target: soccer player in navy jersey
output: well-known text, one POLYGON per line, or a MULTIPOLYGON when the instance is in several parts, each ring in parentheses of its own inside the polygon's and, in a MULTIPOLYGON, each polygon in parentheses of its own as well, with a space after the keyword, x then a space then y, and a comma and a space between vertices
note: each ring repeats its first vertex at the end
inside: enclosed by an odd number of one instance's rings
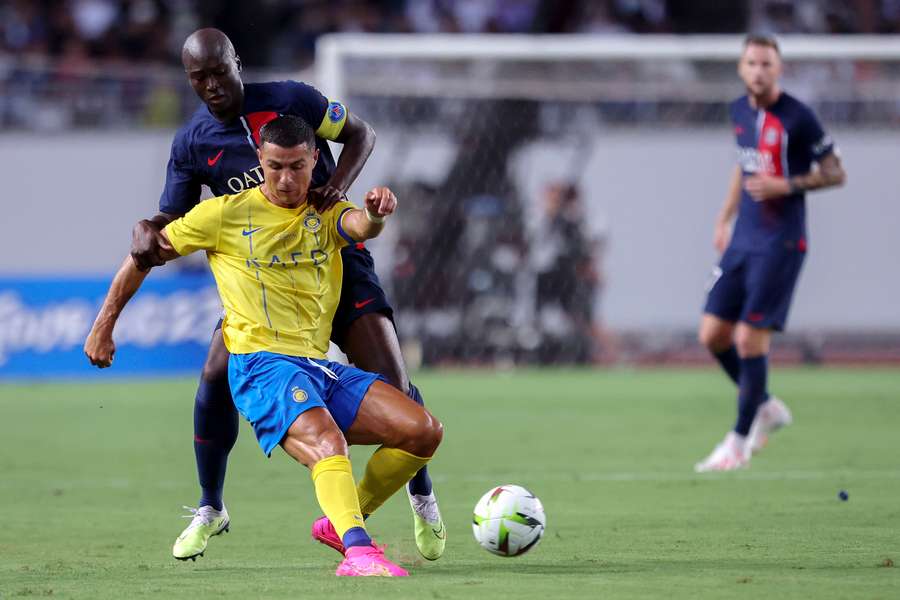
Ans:
MULTIPOLYGON (((137 288, 126 276, 132 260, 142 271, 163 264, 167 244, 160 231, 165 225, 190 211, 200 200, 202 184, 208 186, 215 196, 238 193, 263 183, 262 171, 257 155, 260 127, 282 114, 301 116, 316 133, 319 158, 313 172, 309 201, 320 212, 325 212, 340 201, 360 172, 374 145, 375 135, 371 127, 338 101, 331 101, 311 86, 293 81, 247 84, 242 83, 240 59, 227 35, 216 29, 200 29, 186 38, 181 57, 190 84, 203 103, 185 125, 175 134, 159 214, 134 226, 132 252, 115 277, 84 349, 88 356, 111 358, 92 361, 100 367, 109 366, 114 347, 112 335, 114 321, 137 288), (344 144, 336 166, 326 138, 344 144)), ((209 538, 227 530, 230 521, 222 499, 228 455, 238 436, 238 415, 233 404, 227 377, 228 353, 223 341, 220 322, 213 335, 195 399, 194 420, 194 445, 201 496, 193 520, 176 541, 172 555, 182 560, 203 554, 209 538)), ((393 310, 381 288, 371 255, 360 243, 341 250, 343 266, 342 294, 332 327, 332 339, 358 368, 379 374, 419 404, 424 404, 418 389, 409 382, 393 322, 393 310)), ((433 561, 443 555, 446 533, 426 467, 411 478, 407 491, 414 514, 416 545, 424 557, 433 561)), ((334 546, 318 521, 312 536, 323 543, 334 546)))
POLYGON ((705 459, 695 465, 696 472, 725 471, 748 466, 751 455, 764 446, 770 433, 792 422, 791 413, 782 401, 767 393, 768 355, 772 333, 784 329, 791 300, 807 249, 805 194, 809 191, 843 185, 846 176, 835 147, 810 108, 780 88, 781 55, 775 38, 753 34, 746 38, 737 70, 748 92, 729 106, 738 149, 738 160, 723 208, 715 224, 714 245, 723 255, 716 269, 699 329, 699 341, 708 348, 739 389, 736 425, 705 459))

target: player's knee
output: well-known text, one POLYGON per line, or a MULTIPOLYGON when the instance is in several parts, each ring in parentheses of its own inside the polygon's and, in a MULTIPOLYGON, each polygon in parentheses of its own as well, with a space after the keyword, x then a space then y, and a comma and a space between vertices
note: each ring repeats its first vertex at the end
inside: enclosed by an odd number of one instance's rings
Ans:
POLYGON ((443 435, 443 426, 441 422, 427 411, 423 411, 424 415, 420 421, 416 430, 412 435, 415 448, 411 452, 418 456, 428 457, 433 456, 442 441, 443 435))
POLYGON ((726 350, 733 344, 730 330, 725 328, 710 326, 706 324, 700 326, 698 333, 698 342, 710 351, 716 353, 726 350))
POLYGON ((348 455, 348 446, 345 438, 339 430, 335 428, 334 430, 330 430, 321 434, 318 438, 315 450, 315 454, 318 460, 334 456, 342 455, 344 456, 348 455))
POLYGON ((761 355, 767 353, 767 338, 765 334, 748 327, 739 327, 735 334, 735 346, 740 357, 745 358, 749 358, 761 355))

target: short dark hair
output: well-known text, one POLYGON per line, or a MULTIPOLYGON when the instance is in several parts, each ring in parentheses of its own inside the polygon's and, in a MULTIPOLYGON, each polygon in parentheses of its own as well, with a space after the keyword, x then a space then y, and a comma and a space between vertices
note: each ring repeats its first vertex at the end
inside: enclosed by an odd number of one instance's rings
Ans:
POLYGON ((309 125, 302 118, 292 115, 282 115, 266 123, 260 130, 260 145, 267 142, 286 149, 305 144, 311 149, 316 149, 315 133, 309 125))
POLYGON ((772 48, 780 55, 780 49, 777 40, 773 35, 761 33, 751 33, 746 36, 743 43, 743 48, 745 49, 752 45, 767 47, 772 48))

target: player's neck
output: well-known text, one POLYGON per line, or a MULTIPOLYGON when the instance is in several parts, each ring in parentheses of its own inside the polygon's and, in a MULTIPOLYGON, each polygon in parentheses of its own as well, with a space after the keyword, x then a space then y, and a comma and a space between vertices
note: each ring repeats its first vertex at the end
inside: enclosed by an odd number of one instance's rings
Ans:
POLYGON ((775 104, 778 100, 782 92, 779 86, 776 85, 765 94, 759 96, 753 95, 749 95, 749 100, 752 107, 756 109, 765 109, 775 104))
POLYGON ((259 187, 261 192, 268 202, 281 208, 294 209, 301 207, 306 203, 306 196, 301 197, 296 203, 288 203, 279 199, 269 191, 265 183, 259 187))

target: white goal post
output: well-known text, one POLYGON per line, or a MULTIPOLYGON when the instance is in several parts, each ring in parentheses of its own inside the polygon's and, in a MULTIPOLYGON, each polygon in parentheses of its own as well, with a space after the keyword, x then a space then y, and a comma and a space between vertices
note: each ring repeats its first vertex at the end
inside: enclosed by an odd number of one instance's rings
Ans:
MULTIPOLYGON (((316 74, 319 85, 337 97, 342 97, 346 89, 346 73, 342 65, 349 58, 393 60, 402 59, 436 62, 457 61, 488 61, 493 62, 537 60, 542 61, 582 60, 597 61, 638 60, 701 60, 715 62, 729 62, 737 60, 744 35, 553 35, 427 34, 363 34, 343 33, 326 35, 319 38, 316 49, 316 74)), ((785 60, 847 60, 900 61, 900 36, 852 35, 837 36, 817 35, 786 35, 777 37, 785 60)))

